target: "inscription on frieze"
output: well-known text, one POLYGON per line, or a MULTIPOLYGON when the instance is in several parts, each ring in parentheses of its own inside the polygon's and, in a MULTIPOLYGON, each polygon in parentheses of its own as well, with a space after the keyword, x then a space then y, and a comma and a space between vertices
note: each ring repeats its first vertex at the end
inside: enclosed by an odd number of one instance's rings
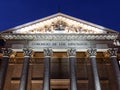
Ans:
POLYGON ((62 49, 67 48, 73 47, 80 48, 87 48, 91 47, 90 42, 84 41, 30 41, 29 43, 29 47, 32 48, 37 48, 35 49, 40 48, 48 47, 53 48, 64 48, 62 49))
POLYGON ((59 41, 55 41, 55 40, 50 41, 44 40, 46 41, 40 41, 36 40, 34 41, 29 41, 26 43, 22 43, 18 44, 14 43, 9 47, 12 47, 14 49, 21 49, 26 47, 34 49, 41 49, 46 48, 61 49, 75 48, 78 49, 86 49, 91 48, 104 49, 108 48, 108 45, 106 44, 100 44, 103 43, 104 42, 99 43, 99 44, 94 42, 95 41, 79 41, 69 40, 71 41, 67 40, 61 41, 63 40, 59 41))

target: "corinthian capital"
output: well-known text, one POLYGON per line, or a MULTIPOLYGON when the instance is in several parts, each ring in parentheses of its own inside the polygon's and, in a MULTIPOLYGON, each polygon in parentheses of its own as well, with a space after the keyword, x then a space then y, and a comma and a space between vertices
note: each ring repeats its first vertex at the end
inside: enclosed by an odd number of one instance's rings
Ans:
POLYGON ((26 48, 23 49, 24 55, 25 56, 31 56, 32 52, 32 49, 26 48))
POLYGON ((97 50, 98 49, 92 48, 91 48, 87 50, 89 56, 92 57, 94 56, 95 58, 97 50))
POLYGON ((109 48, 108 51, 111 57, 114 56, 116 57, 117 55, 118 48, 109 48))
POLYGON ((52 50, 51 48, 45 48, 44 51, 44 56, 51 56, 52 50))
POLYGON ((75 56, 76 54, 76 49, 70 48, 72 49, 68 49, 68 55, 71 56, 75 56))
POLYGON ((6 56, 8 57, 12 52, 12 49, 10 48, 2 48, 3 57, 7 57, 6 56))

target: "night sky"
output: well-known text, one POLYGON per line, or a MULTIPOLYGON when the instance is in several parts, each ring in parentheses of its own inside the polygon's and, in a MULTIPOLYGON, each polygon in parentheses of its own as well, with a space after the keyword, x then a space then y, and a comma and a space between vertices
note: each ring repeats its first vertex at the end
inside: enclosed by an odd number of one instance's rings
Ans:
POLYGON ((0 0, 0 31, 17 26, 22 24, 36 20, 53 14, 58 13, 59 10, 60 12, 77 18, 91 22, 108 28, 113 29, 117 31, 120 31, 120 0, 0 0))

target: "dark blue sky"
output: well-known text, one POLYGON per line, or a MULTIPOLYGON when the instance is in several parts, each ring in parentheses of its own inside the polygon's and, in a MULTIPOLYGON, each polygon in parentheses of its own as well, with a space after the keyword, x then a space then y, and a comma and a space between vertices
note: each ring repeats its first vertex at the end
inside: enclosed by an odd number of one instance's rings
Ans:
POLYGON ((60 7, 60 10, 61 12, 71 16, 85 20, 96 24, 101 25, 105 27, 110 28, 115 30, 120 31, 120 0, 0 0, 0 30, 3 30, 17 26, 28 22, 42 18, 56 13, 58 12, 58 7, 60 7))

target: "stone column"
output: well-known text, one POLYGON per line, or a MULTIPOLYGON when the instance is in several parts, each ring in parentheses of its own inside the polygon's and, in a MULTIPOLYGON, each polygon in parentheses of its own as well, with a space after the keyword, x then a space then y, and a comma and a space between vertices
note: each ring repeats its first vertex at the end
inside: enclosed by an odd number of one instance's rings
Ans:
POLYGON ((50 61, 51 57, 52 49, 46 48, 44 50, 44 57, 45 55, 44 60, 44 73, 43 86, 43 90, 50 90, 50 61))
POLYGON ((69 49, 68 52, 69 57, 69 61, 70 75, 70 90, 77 90, 77 82, 76 75, 75 66, 76 54, 76 50, 74 49, 69 49))
POLYGON ((109 52, 112 65, 115 75, 117 86, 118 90, 120 90, 120 72, 117 60, 117 53, 118 49, 116 48, 111 49, 113 48, 111 48, 107 51, 109 52))
POLYGON ((12 49, 8 48, 3 48, 2 50, 3 54, 2 61, 0 68, 0 90, 3 90, 4 86, 5 78, 8 66, 9 60, 9 56, 12 52, 12 49))
POLYGON ((97 90, 101 90, 100 82, 97 68, 96 58, 96 54, 97 50, 92 48, 93 49, 88 49, 87 51, 89 55, 90 59, 90 61, 92 69, 93 78, 94 84, 94 89, 97 90))
POLYGON ((27 86, 28 74, 29 64, 30 58, 32 51, 32 49, 25 48, 24 50, 23 48, 24 55, 24 59, 23 64, 21 77, 20 82, 19 90, 26 90, 27 86))

